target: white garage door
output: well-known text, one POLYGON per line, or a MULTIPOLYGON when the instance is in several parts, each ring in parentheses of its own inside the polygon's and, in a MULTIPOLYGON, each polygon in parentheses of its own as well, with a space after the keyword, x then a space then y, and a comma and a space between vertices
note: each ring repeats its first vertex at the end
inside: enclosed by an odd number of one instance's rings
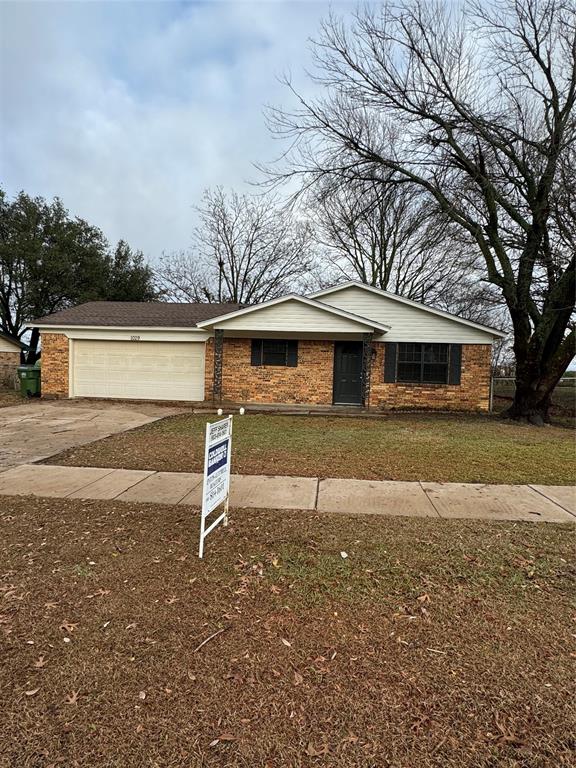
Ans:
POLYGON ((147 342, 103 341, 75 340, 73 345, 72 376, 72 397, 87 397, 166 400, 183 400, 200 401, 204 399, 204 380, 205 346, 204 342, 147 342))

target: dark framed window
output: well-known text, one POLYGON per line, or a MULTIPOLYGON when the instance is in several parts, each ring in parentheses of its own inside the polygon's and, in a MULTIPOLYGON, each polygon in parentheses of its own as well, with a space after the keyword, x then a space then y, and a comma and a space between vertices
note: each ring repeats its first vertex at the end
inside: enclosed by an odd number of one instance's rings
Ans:
POLYGON ((251 358, 251 364, 254 366, 281 366, 296 367, 298 358, 298 340, 268 339, 252 339, 251 358))
POLYGON ((396 382, 432 384, 447 384, 449 380, 449 365, 450 359, 449 344, 427 343, 398 343, 397 373, 396 382))

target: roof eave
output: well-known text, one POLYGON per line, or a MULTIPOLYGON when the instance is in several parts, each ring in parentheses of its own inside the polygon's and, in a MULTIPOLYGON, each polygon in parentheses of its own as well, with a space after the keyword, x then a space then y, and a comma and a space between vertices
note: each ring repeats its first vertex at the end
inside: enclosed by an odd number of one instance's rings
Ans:
POLYGON ((55 323, 47 324, 31 323, 26 325, 27 329, 37 328, 41 330, 49 330, 68 329, 73 330, 77 329, 92 330, 112 330, 165 331, 203 332, 203 329, 196 326, 182 326, 150 325, 145 326, 137 325, 114 325, 110 324, 84 325, 63 322, 63 323, 55 323))

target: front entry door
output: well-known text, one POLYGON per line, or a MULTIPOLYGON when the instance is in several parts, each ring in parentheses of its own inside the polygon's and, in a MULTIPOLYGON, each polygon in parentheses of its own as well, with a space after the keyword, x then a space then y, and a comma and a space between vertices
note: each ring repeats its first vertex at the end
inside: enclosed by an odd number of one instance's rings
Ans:
POLYGON ((362 405, 362 360, 363 346, 362 342, 352 341, 335 341, 333 400, 334 404, 345 404, 362 405))

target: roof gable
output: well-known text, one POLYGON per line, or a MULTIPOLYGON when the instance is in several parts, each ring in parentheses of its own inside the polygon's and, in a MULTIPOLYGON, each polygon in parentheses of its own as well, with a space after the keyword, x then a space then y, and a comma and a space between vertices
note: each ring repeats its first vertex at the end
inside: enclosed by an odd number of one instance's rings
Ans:
MULTIPOLYGON (((432 316, 443 320, 446 328, 446 322, 460 325, 487 334, 494 338, 505 337, 505 333, 497 329, 474 322, 412 300, 357 281, 351 281, 327 288, 311 294, 311 298, 321 301, 326 301, 334 306, 341 306, 347 309, 354 307, 354 311, 360 311, 355 308, 359 305, 358 301, 336 301, 337 295, 361 291, 389 302, 393 302, 404 307, 418 312, 427 313, 432 316)), ((370 309, 362 302, 362 312, 365 317, 372 316, 370 309)), ((378 312, 378 320, 382 321, 387 315, 386 310, 378 312)), ((397 323, 391 319, 391 327, 396 330, 397 323)))
POLYGON ((12 345, 19 349, 25 349, 26 345, 18 339, 11 336, 0 331, 0 347, 3 346, 2 342, 8 345, 12 345))
POLYGON ((237 330, 259 330, 305 332, 317 331, 328 332, 364 332, 374 330, 386 333, 390 326, 310 298, 291 294, 197 323, 199 328, 219 328, 237 330))

